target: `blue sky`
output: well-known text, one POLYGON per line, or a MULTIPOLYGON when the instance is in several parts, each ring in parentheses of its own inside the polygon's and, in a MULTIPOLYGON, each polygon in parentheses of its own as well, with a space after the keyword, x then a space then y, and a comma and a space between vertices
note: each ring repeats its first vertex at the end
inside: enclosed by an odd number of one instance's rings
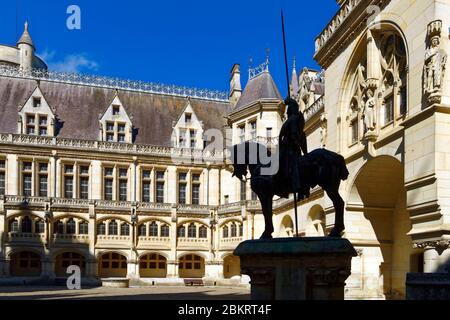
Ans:
POLYGON ((294 54, 297 59, 297 69, 304 66, 318 68, 313 59, 315 38, 339 9, 335 0, 304 1, 300 0, 261 0, 257 1, 217 0, 165 1, 143 0, 111 1, 95 0, 10 0, 2 4, 0 24, 0 44, 15 44, 23 29, 23 22, 28 18, 30 25, 30 32, 39 54, 44 56, 52 69, 75 71, 140 80, 222 90, 229 90, 229 73, 233 63, 241 63, 243 85, 247 80, 249 57, 253 58, 253 66, 265 60, 266 48, 270 48, 270 70, 281 92, 286 93, 280 14, 280 8, 284 8, 290 67, 294 54), (81 30, 69 30, 66 26, 66 21, 69 16, 66 12, 68 5, 78 5, 81 10, 81 30), (18 23, 16 29, 16 1, 18 5, 18 23))

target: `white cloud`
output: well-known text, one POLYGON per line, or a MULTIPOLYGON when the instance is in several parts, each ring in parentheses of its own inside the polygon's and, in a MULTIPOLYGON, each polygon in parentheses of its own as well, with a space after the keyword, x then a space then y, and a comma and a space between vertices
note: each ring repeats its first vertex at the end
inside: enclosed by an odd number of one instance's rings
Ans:
POLYGON ((75 53, 67 55, 61 60, 56 58, 56 52, 45 49, 42 53, 38 54, 44 61, 48 66, 49 70, 53 71, 68 72, 79 73, 85 71, 97 71, 99 67, 98 63, 94 60, 90 59, 88 55, 84 53, 75 53))

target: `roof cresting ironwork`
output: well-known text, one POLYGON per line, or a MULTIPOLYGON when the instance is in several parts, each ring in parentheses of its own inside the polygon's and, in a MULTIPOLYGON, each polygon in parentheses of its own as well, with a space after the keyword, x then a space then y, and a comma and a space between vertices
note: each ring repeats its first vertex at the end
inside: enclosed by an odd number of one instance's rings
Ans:
POLYGON ((0 63, 0 76, 38 80, 53 82, 82 85, 123 90, 149 93, 156 94, 195 98, 209 100, 224 102, 228 102, 229 93, 225 91, 211 90, 207 89, 191 88, 183 86, 171 85, 149 82, 128 80, 117 78, 94 75, 53 71, 41 69, 23 69, 18 66, 3 64, 0 63))

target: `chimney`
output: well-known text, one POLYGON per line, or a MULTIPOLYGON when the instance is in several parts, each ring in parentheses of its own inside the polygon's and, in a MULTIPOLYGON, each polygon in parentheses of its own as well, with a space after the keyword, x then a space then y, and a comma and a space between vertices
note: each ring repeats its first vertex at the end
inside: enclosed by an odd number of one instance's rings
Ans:
POLYGON ((230 82, 230 95, 229 99, 231 104, 235 107, 237 103, 241 96, 242 92, 240 76, 240 65, 238 64, 234 64, 232 70, 231 69, 230 82))

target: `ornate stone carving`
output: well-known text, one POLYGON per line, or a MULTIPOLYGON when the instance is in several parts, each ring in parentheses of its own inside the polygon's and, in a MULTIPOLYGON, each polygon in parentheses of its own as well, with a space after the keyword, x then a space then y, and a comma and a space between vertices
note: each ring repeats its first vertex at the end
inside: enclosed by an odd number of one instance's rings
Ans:
POLYGON ((320 133, 321 141, 321 147, 324 148, 326 147, 327 137, 327 114, 323 113, 325 114, 322 114, 320 119, 321 121, 320 133))
POLYGON ((423 74, 423 90, 425 100, 429 105, 437 103, 441 103, 442 93, 442 86, 444 78, 447 60, 447 54, 440 46, 441 42, 442 20, 437 20, 429 23, 427 30, 427 46, 425 56, 425 62, 423 74))
POLYGON ((446 239, 448 240, 437 240, 418 242, 419 243, 414 243, 414 248, 418 248, 423 249, 427 248, 444 249, 444 250, 450 248, 450 240, 446 239))
POLYGON ((344 285, 345 280, 349 277, 350 271, 343 268, 328 268, 320 269, 313 268, 307 269, 308 275, 312 278, 314 285, 325 285, 329 286, 338 285, 344 285))

